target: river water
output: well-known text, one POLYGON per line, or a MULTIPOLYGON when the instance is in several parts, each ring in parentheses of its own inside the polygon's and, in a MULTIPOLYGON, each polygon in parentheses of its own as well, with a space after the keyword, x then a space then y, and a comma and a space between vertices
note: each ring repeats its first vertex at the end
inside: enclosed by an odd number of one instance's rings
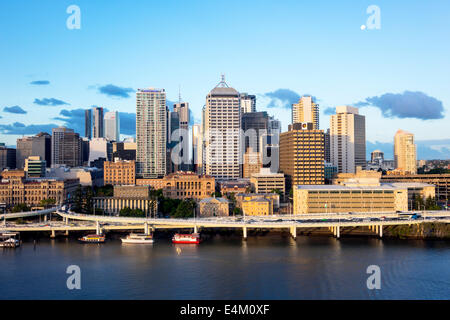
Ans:
POLYGON ((156 239, 153 245, 138 245, 122 244, 118 238, 108 241, 104 244, 80 244, 73 238, 39 239, 35 246, 32 240, 27 240, 17 249, 0 249, 0 299, 450 299, 450 242, 438 241, 394 240, 359 237, 355 238, 307 237, 302 236, 294 240, 287 236, 269 234, 264 236, 250 236, 246 242, 237 236, 214 236, 199 245, 172 245, 168 238, 156 239), (68 265, 78 265, 81 271, 81 290, 69 290, 65 282, 69 276, 66 272, 68 265), (381 289, 368 290, 366 268, 371 265, 379 265, 381 273, 381 289))

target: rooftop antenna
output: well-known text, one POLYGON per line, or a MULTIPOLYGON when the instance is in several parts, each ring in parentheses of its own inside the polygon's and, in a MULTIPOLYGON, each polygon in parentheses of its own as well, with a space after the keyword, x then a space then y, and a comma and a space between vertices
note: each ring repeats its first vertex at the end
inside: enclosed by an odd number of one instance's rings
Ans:
POLYGON ((181 103, 181 87, 179 84, 179 103, 181 103))
POLYGON ((227 87, 227 88, 229 87, 225 81, 225 74, 221 74, 221 80, 217 86, 218 87, 227 87))

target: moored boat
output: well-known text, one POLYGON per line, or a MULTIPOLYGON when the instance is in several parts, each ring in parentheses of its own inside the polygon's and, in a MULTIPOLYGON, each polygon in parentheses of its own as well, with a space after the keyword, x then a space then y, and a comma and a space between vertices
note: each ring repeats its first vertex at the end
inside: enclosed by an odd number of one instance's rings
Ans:
POLYGON ((94 234, 90 235, 87 235, 80 238, 78 240, 82 242, 89 243, 101 243, 105 242, 105 236, 103 235, 94 234))
POLYGON ((178 233, 174 235, 172 239, 172 242, 178 244, 199 244, 201 240, 200 238, 200 234, 199 233, 185 234, 178 234, 178 233))
POLYGON ((154 242, 153 237, 151 234, 135 234, 131 233, 125 238, 121 238, 122 243, 135 244, 145 244, 152 243, 154 242))
POLYGON ((21 245, 20 237, 20 234, 17 232, 2 232, 4 233, 0 233, 0 247, 6 247, 15 248, 21 245))

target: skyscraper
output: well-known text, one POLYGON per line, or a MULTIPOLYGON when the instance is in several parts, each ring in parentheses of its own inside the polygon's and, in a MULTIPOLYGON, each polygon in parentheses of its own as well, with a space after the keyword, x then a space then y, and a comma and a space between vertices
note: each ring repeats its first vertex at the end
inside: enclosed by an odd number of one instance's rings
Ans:
POLYGON ((180 135, 179 139, 179 143, 181 143, 182 149, 179 153, 180 158, 184 161, 178 165, 178 170, 187 171, 189 168, 189 160, 190 156, 189 151, 189 120, 190 122, 189 113, 189 104, 186 102, 182 102, 180 97, 180 102, 174 104, 174 112, 178 113, 179 123, 180 135))
POLYGON ((226 180, 231 179, 236 179, 240 177, 241 165, 240 134, 241 116, 240 97, 239 92, 227 85, 223 75, 221 82, 213 89, 208 94, 206 98, 205 119, 205 140, 206 162, 206 174, 213 176, 218 179, 226 180))
POLYGON ((192 132, 193 144, 192 148, 193 152, 193 171, 197 173, 198 174, 203 174, 203 132, 202 125, 200 124, 194 124, 192 127, 192 132))
POLYGON ((166 98, 166 94, 164 89, 158 89, 150 88, 148 89, 139 89, 136 93, 136 126, 137 148, 137 175, 141 178, 156 178, 164 176, 166 171, 167 125, 166 98))
POLYGON ((289 126, 289 131, 281 133, 280 138, 280 170, 287 175, 287 181, 289 187, 297 185, 309 185, 324 184, 324 134, 323 130, 314 129, 313 123, 295 123, 289 126))
POLYGON ((61 165, 66 165, 72 167, 80 166, 82 162, 82 143, 78 133, 75 133, 73 129, 62 127, 52 128, 52 136, 51 140, 52 144, 51 151, 52 149, 52 167, 57 167, 61 165))
POLYGON ((92 111, 91 109, 87 109, 86 111, 85 109, 85 137, 89 139, 93 138, 92 137, 92 111))
POLYGON ((394 140, 394 157, 395 169, 405 173, 413 174, 417 174, 416 151, 416 146, 414 143, 414 136, 412 133, 401 130, 398 130, 395 135, 394 140))
POLYGON ((247 148, 251 147, 253 152, 259 153, 261 151, 260 144, 260 137, 268 132, 268 124, 269 118, 267 112, 249 112, 242 114, 241 125, 244 135, 245 144, 244 147, 245 152, 247 152, 247 148))
POLYGON ((241 96, 241 113, 243 114, 245 113, 256 112, 256 96, 254 95, 249 95, 246 93, 241 93, 240 98, 241 96))
POLYGON ((93 138, 100 138, 104 137, 104 129, 103 125, 104 123, 103 108, 101 107, 95 107, 93 110, 93 138))
POLYGON ((41 132, 34 136, 19 138, 17 140, 16 164, 18 169, 23 169, 25 164, 25 159, 31 156, 40 156, 42 160, 45 160, 48 167, 52 166, 51 165, 51 136, 47 133, 41 132))
POLYGON ((365 118, 363 115, 359 115, 358 109, 350 106, 338 106, 336 109, 336 114, 330 117, 330 153, 331 161, 338 169, 338 173, 356 173, 356 166, 360 166, 364 169, 366 165, 365 124, 365 118))
POLYGON ((120 124, 119 113, 116 111, 112 112, 106 112, 104 116, 104 137, 109 140, 112 141, 119 141, 120 139, 120 124))
POLYGON ((293 104, 292 109, 292 123, 313 123, 313 129, 319 129, 319 105, 315 103, 313 97, 309 96, 302 96, 297 104, 293 104))

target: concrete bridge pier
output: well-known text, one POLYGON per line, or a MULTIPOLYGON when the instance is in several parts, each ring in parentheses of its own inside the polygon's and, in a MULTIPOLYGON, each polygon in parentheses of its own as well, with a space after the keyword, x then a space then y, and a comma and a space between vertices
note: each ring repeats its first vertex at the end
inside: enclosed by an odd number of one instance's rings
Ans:
POLYGON ((379 227, 379 237, 382 238, 383 236, 383 227, 381 224, 379 227))
POLYGON ((44 222, 48 221, 47 220, 47 215, 44 215, 44 222))
POLYGON ((247 227, 243 227, 243 239, 246 240, 247 238, 247 227))
POLYGON ((65 234, 65 236, 69 236, 69 231, 70 230, 66 229, 65 234))
POLYGON ((194 227, 194 233, 198 233, 198 228, 196 224, 194 227))
POLYGON ((101 233, 102 235, 102 231, 100 227, 99 221, 96 221, 96 234, 100 235, 101 233))
POLYGON ((51 231, 51 236, 49 237, 54 238, 56 237, 55 232, 55 231, 53 228, 51 231))
POLYGON ((290 227, 290 233, 293 239, 295 240, 296 238, 296 234, 297 228, 295 226, 291 226, 293 227, 290 227))
POLYGON ((144 232, 145 234, 149 234, 150 232, 149 231, 149 227, 148 222, 145 222, 144 225, 144 232))
POLYGON ((340 236, 340 226, 336 226, 338 227, 335 227, 336 231, 336 238, 338 238, 339 240, 340 236))

